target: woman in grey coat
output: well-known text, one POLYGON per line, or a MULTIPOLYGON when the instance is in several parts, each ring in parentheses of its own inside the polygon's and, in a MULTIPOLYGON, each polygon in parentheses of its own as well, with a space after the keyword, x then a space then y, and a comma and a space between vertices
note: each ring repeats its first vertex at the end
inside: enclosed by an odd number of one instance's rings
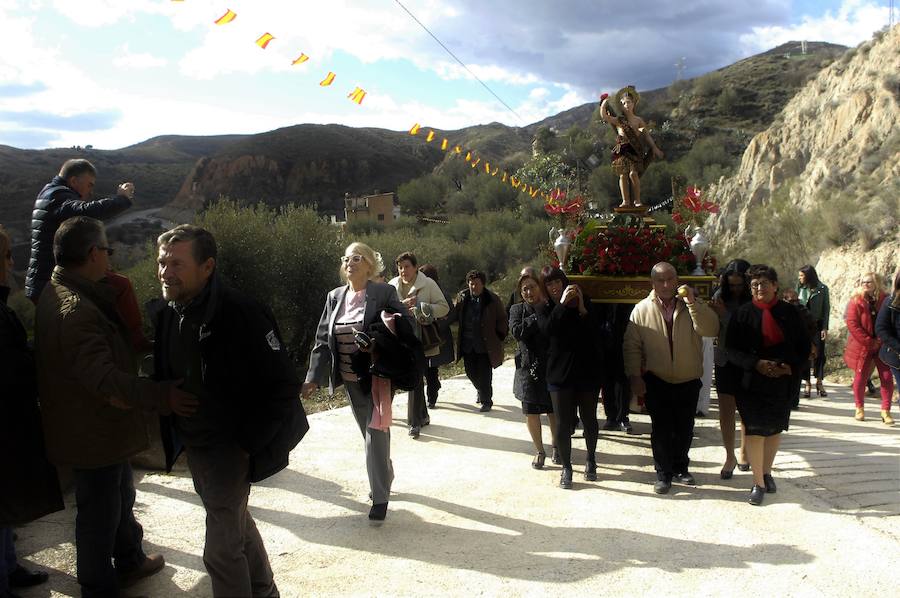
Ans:
POLYGON ((364 243, 352 243, 341 258, 340 274, 347 284, 334 289, 328 293, 316 334, 316 340, 310 356, 309 370, 302 388, 303 397, 307 397, 318 388, 327 386, 332 394, 338 386, 344 385, 351 403, 353 413, 365 441, 366 463, 373 504, 368 517, 377 525, 385 519, 391 484, 394 477, 390 454, 390 429, 371 428, 375 404, 371 390, 365 391, 360 379, 351 366, 351 356, 359 350, 353 335, 354 330, 362 331, 380 319, 383 311, 400 314, 413 326, 408 310, 398 300, 396 290, 391 285, 371 281, 384 269, 380 256, 364 243))

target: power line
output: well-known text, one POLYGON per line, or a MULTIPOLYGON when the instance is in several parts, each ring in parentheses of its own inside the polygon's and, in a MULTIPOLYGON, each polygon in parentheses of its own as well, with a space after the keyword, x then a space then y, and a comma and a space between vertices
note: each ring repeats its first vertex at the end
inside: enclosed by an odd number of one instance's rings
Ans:
POLYGON ((460 65, 492 95, 508 110, 519 119, 520 122, 525 123, 524 119, 520 116, 484 82, 464 63, 433 33, 407 8, 398 0, 394 1, 415 21, 460 65))

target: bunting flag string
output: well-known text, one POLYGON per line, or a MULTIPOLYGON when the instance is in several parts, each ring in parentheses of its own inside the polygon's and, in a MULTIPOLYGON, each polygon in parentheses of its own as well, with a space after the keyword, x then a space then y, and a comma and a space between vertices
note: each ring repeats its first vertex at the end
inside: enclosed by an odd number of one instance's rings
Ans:
MULTIPOLYGON (((539 195, 545 201, 556 201, 563 192, 558 188, 548 192, 527 184, 504 170, 499 181, 533 198, 539 195)), ((462 156, 465 151, 464 161, 469 164, 474 172, 479 172, 478 166, 482 163, 482 158, 472 150, 466 150, 460 145, 452 145, 452 153, 462 156)), ((357 105, 361 105, 368 92, 357 85, 346 97, 357 105)), ((237 19, 237 13, 230 9, 213 21, 213 25, 220 26, 228 24, 237 19)), ((277 39, 273 34, 266 32, 254 41, 262 49, 266 49, 272 41, 277 39)), ((483 167, 485 173, 495 178, 500 172, 500 167, 495 165, 492 169, 489 161, 484 160, 483 167)), ((329 87, 335 82, 336 74, 330 70, 325 77, 319 83, 319 87, 329 87)), ((302 52, 291 62, 291 66, 301 65, 311 60, 309 56, 302 52)), ((408 134, 412 136, 418 136, 422 126, 416 122, 409 130, 408 134)), ((438 135, 433 129, 429 129, 425 139, 426 143, 431 143, 438 135)), ((445 152, 450 150, 450 141, 446 138, 442 138, 440 149, 445 152)), ((171 0, 176 3, 184 0, 171 0)))

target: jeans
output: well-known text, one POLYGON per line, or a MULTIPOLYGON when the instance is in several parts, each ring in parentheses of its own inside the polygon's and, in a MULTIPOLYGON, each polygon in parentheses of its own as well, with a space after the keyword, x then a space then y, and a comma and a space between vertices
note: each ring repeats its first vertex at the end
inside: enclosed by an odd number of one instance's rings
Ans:
POLYGON ((135 491, 131 466, 126 462, 93 469, 75 469, 74 474, 75 479, 76 515, 75 534, 77 577, 84 598, 99 597, 114 597, 119 595, 117 572, 124 573, 138 568, 146 558, 141 546, 144 531, 134 516, 135 491))

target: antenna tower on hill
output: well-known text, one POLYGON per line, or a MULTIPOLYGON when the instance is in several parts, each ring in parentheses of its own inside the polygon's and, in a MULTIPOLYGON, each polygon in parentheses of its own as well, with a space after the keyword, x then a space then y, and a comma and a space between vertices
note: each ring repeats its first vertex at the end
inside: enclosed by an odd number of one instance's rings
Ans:
POLYGON ((682 80, 684 71, 686 67, 686 57, 681 57, 675 64, 676 72, 676 76, 675 81, 682 80))

